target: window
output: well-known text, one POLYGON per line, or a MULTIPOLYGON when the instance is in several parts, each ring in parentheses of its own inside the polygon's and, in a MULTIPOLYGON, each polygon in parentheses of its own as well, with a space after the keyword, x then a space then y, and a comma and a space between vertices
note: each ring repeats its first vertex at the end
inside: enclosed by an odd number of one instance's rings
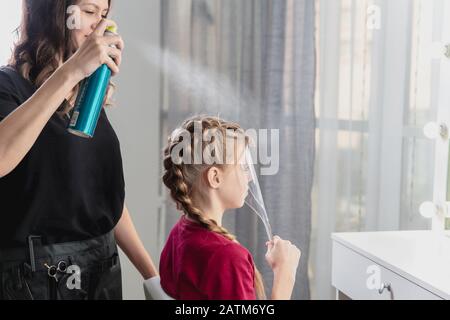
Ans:
POLYGON ((316 0, 316 33, 318 60, 316 94, 317 138, 315 174, 315 182, 313 192, 313 226, 311 244, 310 274, 312 281, 312 298, 330 298, 332 293, 330 286, 329 266, 331 262, 330 233, 335 232, 430 229, 432 222, 419 214, 420 203, 433 200, 434 152, 434 142, 425 138, 422 130, 425 124, 437 119, 437 109, 440 102, 439 84, 447 79, 442 77, 441 67, 443 55, 439 55, 439 43, 445 19, 442 0, 431 1, 427 0, 400 1, 378 0, 316 0), (380 28, 373 27, 367 22, 378 13, 380 20, 380 28))

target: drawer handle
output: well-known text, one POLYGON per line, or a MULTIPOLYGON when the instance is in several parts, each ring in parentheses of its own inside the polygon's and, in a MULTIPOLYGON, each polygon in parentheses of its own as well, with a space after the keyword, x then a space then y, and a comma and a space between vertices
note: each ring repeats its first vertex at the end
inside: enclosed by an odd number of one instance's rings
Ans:
POLYGON ((379 290, 378 289, 379 294, 383 294, 383 293, 385 289, 389 292, 391 292, 391 284, 389 283, 382 283, 379 290))

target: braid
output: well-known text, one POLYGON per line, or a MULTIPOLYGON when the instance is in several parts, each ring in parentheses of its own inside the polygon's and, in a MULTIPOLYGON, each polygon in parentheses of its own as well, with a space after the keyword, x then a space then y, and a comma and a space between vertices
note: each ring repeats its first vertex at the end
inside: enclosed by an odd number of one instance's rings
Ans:
MULTIPOLYGON (((190 207, 195 210, 186 214, 191 218, 196 221, 200 224, 204 226, 210 231, 223 235, 226 238, 234 242, 239 243, 236 238, 236 236, 230 233, 227 229, 222 227, 217 224, 215 220, 209 219, 205 219, 201 213, 201 211, 192 206, 190 207)), ((254 271, 255 273, 254 275, 255 287, 257 295, 260 299, 265 300, 266 296, 264 289, 263 279, 261 274, 255 265, 254 271)))
POLYGON ((181 166, 173 164, 170 155, 165 157, 164 163, 166 172, 163 178, 164 184, 170 188, 171 196, 177 204, 177 208, 183 211, 185 215, 199 223, 202 226, 210 231, 212 231, 222 235, 226 238, 232 241, 236 241, 236 237, 233 235, 226 229, 218 225, 215 220, 205 218, 201 210, 195 207, 190 196, 190 189, 185 180, 181 166))
POLYGON ((236 238, 237 237, 232 234, 225 228, 218 225, 216 221, 212 219, 207 219, 200 213, 194 212, 190 212, 186 214, 192 219, 196 221, 210 231, 220 234, 229 240, 234 241, 232 242, 237 242, 236 238))

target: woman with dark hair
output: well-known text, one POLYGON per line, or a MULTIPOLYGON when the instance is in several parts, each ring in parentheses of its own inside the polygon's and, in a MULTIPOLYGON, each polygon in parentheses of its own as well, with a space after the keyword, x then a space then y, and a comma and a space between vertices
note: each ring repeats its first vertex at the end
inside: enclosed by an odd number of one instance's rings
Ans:
MULTIPOLYGON (((105 29, 115 23, 106 19, 110 10, 111 0, 24 0, 22 21, 19 31, 19 37, 8 65, 0 68, 0 191, 1 203, 0 242, 0 299, 122 299, 121 274, 117 245, 123 250, 145 279, 155 276, 156 270, 137 233, 125 204, 125 190, 119 142, 103 108, 93 139, 85 139, 68 133, 69 116, 78 92, 78 84, 105 63, 115 76, 119 72, 123 43, 120 36, 104 35, 105 29)), ((110 83, 104 103, 109 105, 113 87, 110 83)))

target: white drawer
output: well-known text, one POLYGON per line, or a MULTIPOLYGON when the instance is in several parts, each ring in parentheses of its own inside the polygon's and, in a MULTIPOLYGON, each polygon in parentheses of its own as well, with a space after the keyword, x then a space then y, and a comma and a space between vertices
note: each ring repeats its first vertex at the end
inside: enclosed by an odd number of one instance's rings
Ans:
POLYGON ((332 264, 332 285, 337 289, 352 299, 363 300, 438 300, 442 298, 433 294, 429 291, 413 283, 393 272, 377 264, 373 261, 361 255, 336 241, 333 241, 332 264), (370 289, 367 283, 369 278, 373 275, 374 270, 379 271, 380 279, 380 283, 389 283, 391 287, 391 293, 386 289, 381 295, 377 289, 370 289))

